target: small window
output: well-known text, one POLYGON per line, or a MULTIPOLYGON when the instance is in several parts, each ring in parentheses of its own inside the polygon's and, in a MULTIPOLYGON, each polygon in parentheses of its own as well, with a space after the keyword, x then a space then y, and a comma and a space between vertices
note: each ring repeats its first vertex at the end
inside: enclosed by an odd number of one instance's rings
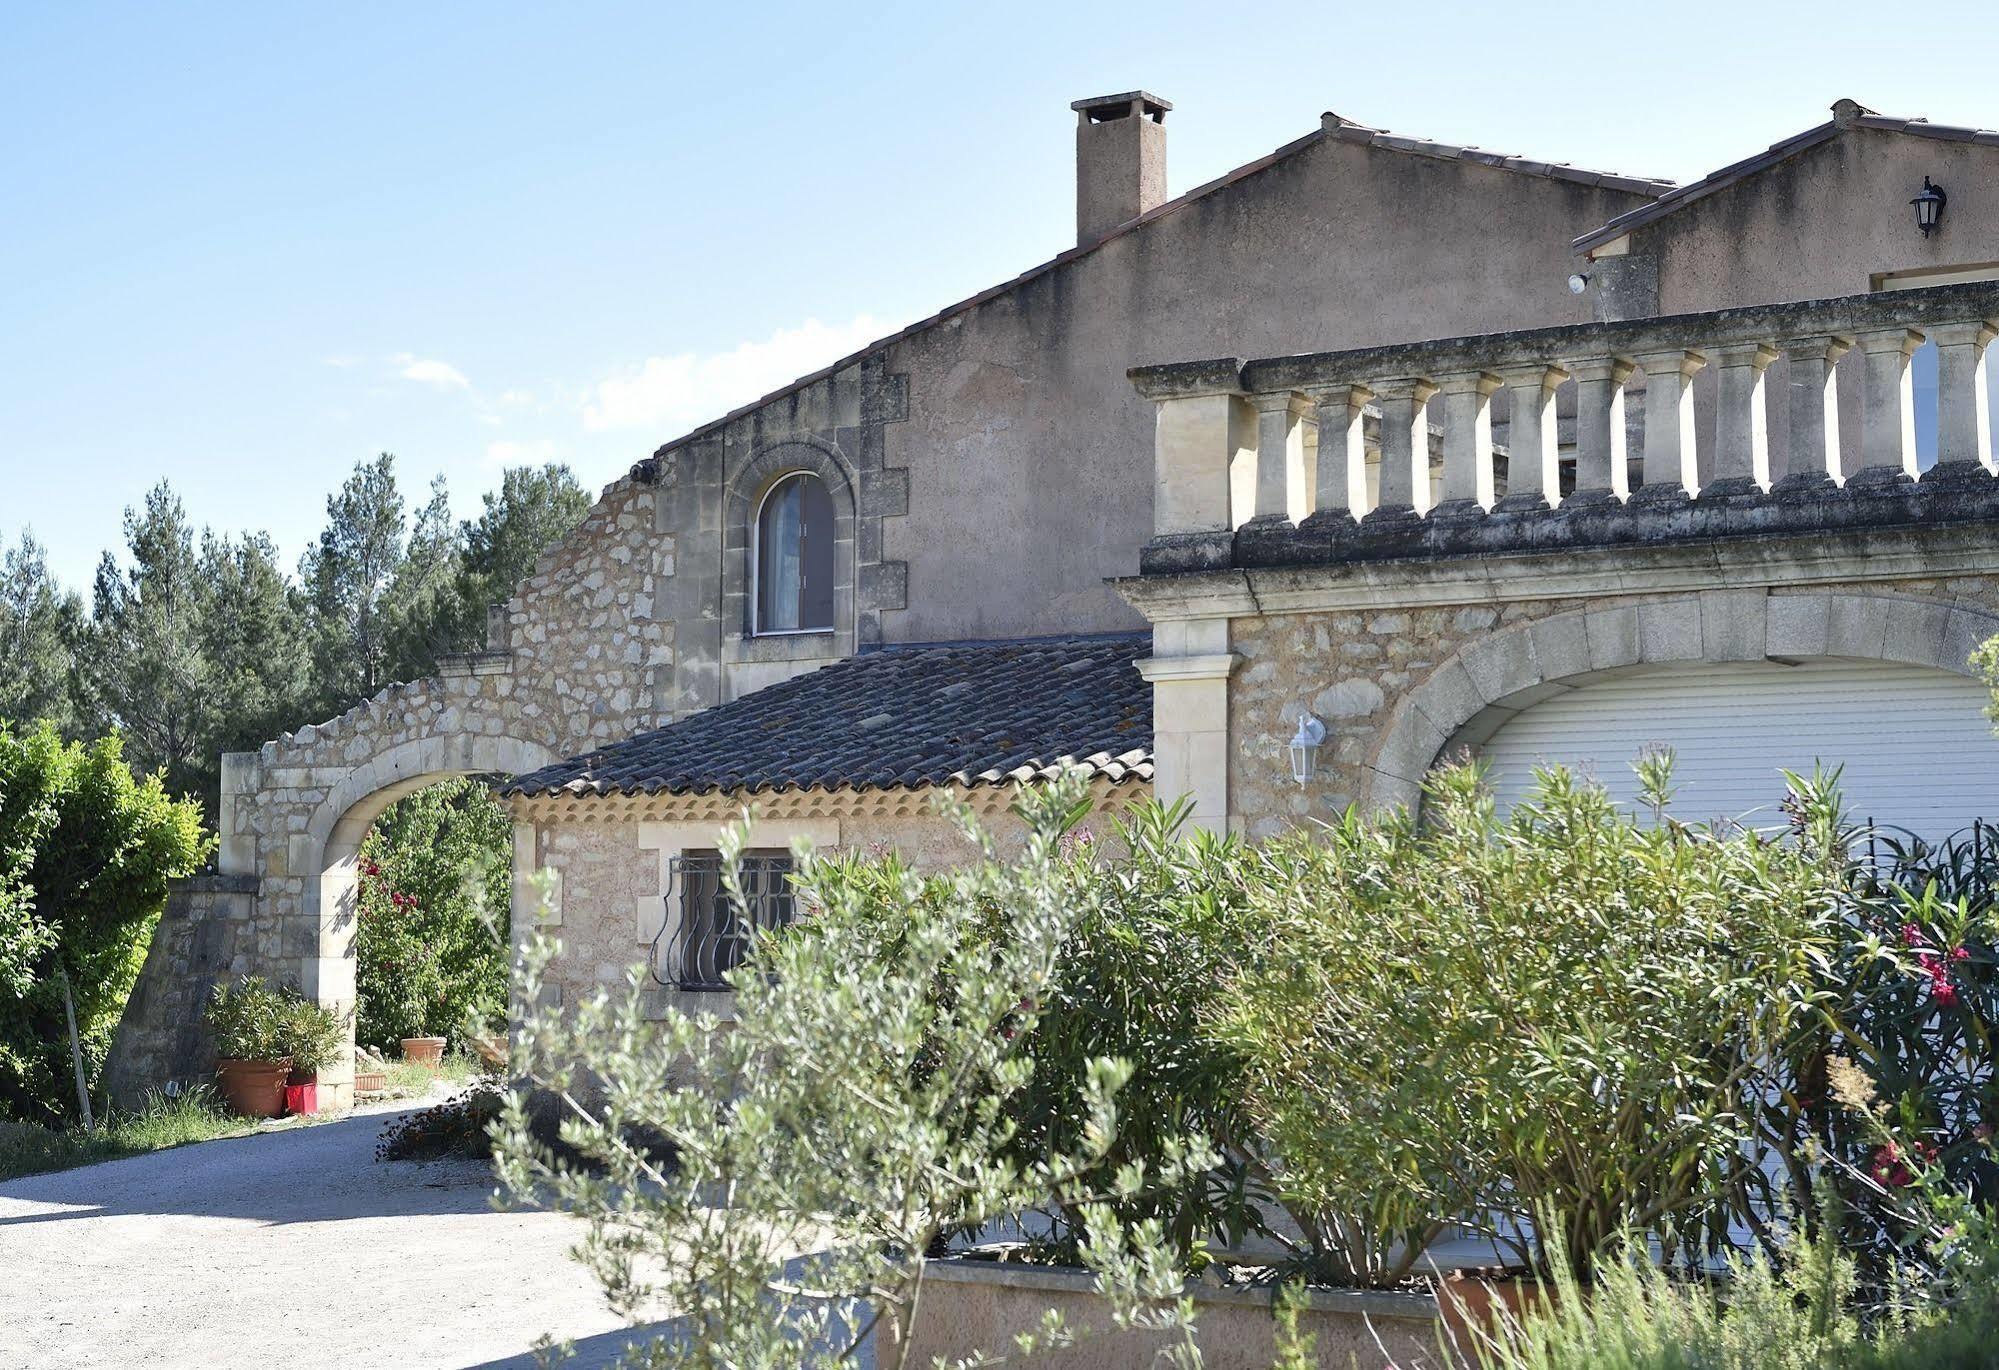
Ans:
POLYGON ((822 480, 808 472, 785 476, 767 492, 759 508, 755 528, 755 618, 752 631, 761 634, 830 630, 833 625, 834 515, 830 493, 822 480))
POLYGON ((743 963, 751 951, 758 930, 783 928, 792 922, 794 905, 791 883, 793 861, 789 851, 751 851, 741 855, 738 874, 744 903, 740 909, 722 884, 722 857, 715 851, 692 851, 675 858, 665 926, 655 945, 655 976, 682 989, 726 990, 725 976, 743 963))

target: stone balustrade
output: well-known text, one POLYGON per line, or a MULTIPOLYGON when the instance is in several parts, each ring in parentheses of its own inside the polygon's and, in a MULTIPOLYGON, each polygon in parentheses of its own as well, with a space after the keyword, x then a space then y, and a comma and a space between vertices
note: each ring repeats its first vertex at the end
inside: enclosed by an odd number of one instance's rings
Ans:
POLYGON ((1466 337, 1248 361, 1230 358, 1139 367, 1129 373, 1139 392, 1156 403, 1155 534, 1141 561, 1145 575, 1244 566, 1610 544, 1667 537, 1702 537, 1999 517, 1984 355, 1999 330, 1999 283, 1975 283, 1684 315, 1466 337), (1910 358, 1927 338, 1938 346, 1935 465, 1919 472, 1910 358), (1556 397, 1574 417, 1568 461, 1558 444, 1556 397), (1773 427, 1786 439, 1783 475, 1772 476, 1773 427), (1503 405, 1506 443, 1495 446, 1495 403, 1503 405), (1776 364, 1787 384, 1769 384, 1776 364))

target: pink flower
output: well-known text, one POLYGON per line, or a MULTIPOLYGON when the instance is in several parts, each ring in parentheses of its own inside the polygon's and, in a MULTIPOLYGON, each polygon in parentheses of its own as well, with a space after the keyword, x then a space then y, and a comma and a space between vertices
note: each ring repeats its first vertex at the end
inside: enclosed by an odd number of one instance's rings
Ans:
POLYGON ((1922 929, 1914 922, 1904 923, 1900 931, 1901 939, 1906 946, 1914 947, 1920 944, 1923 939, 1922 929))
POLYGON ((1955 987, 1946 981, 1939 981, 1932 984, 1932 997, 1935 1003, 1944 1007, 1955 1006, 1959 1001, 1959 995, 1955 987))
POLYGON ((1970 954, 1968 949, 1960 945, 1950 949, 1949 956, 1951 960, 1960 962, 1970 959, 1970 954))

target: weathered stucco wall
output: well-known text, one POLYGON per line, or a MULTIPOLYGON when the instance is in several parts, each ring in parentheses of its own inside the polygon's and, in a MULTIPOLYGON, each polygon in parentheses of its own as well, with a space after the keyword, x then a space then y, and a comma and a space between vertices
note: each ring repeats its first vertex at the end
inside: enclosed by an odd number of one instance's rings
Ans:
POLYGON ((909 421, 888 430, 887 462, 908 469, 909 516, 885 525, 887 556, 908 564, 908 608, 883 616, 888 640, 920 641, 1130 628, 1139 621, 1101 582, 1129 572, 1152 529, 1152 408, 1133 393, 1124 373, 1133 364, 1219 355, 1269 355, 1588 320, 1590 303, 1567 292, 1571 239, 1647 197, 1561 179, 1323 137, 1265 168, 1147 222, 1021 286, 894 346, 890 369, 908 374, 909 421))
POLYGON ((1658 260, 1660 314, 1701 311, 1748 303, 1822 298, 1867 292, 1876 274, 1999 264, 1999 148, 1854 127, 1819 145, 1632 232, 1629 252, 1658 260), (1927 176, 1948 189, 1949 200, 1939 231, 1926 238, 1918 232, 1910 202, 1927 176))

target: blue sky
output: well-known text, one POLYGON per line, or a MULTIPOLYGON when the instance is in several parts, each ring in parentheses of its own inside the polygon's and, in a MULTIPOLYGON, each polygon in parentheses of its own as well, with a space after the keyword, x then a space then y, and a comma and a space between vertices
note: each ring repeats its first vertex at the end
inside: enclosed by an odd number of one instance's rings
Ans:
POLYGON ((463 514, 510 461, 564 459, 594 488, 681 430, 1067 247, 1072 228, 1072 98, 1143 86, 1175 101, 1168 166, 1175 193, 1309 131, 1326 107, 1374 126, 1591 166, 1688 179, 1816 122, 1844 94, 1887 112, 1999 126, 1991 7, 1947 2, 1906 8, 1907 27, 1884 33, 1880 4, 1541 7, 1272 4, 729 6, 631 5, 61 6, 0 2, 0 538, 32 524, 61 577, 82 589, 127 506, 164 476, 200 523, 271 531, 291 561, 320 526, 325 495, 359 459, 392 450, 412 491, 442 471, 463 514))

